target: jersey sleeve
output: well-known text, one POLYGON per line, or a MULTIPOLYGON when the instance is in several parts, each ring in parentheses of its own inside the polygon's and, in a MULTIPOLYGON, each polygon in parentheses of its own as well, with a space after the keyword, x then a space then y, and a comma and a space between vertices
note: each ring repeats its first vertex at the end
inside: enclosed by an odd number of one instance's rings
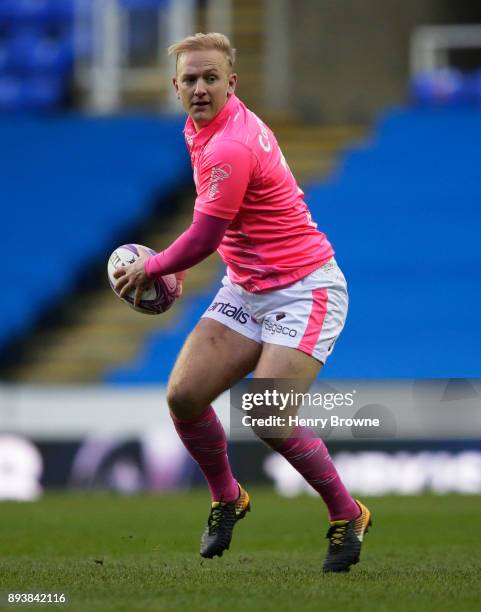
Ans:
POLYGON ((237 214, 244 198, 250 179, 252 167, 252 154, 249 148, 234 140, 221 140, 213 143, 205 150, 199 167, 197 181, 197 196, 194 209, 203 213, 219 217, 231 221, 237 214))
POLYGON ((194 217, 191 226, 169 247, 160 253, 147 259, 145 266, 145 272, 151 278, 185 270, 195 265, 213 253, 219 246, 230 221, 218 217, 204 214, 199 211, 194 210, 194 217))

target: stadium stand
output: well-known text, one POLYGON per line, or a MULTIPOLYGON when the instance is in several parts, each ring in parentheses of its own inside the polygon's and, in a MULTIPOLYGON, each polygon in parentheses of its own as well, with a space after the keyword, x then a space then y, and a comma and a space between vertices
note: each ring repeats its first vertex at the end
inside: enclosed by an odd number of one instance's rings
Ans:
MULTIPOLYGON (((481 155, 481 114, 474 108, 402 109, 390 112, 379 122, 372 141, 346 152, 339 171, 324 182, 310 185, 306 192, 306 198, 320 226, 332 240, 349 283, 351 307, 346 328, 323 375, 333 377, 479 377, 478 348, 481 344, 481 327, 479 323, 479 305, 481 301, 479 230, 481 220, 479 166, 481 155)), ((152 335, 134 362, 105 376, 106 381, 117 383, 166 381, 175 354, 209 300, 207 295, 184 306, 184 319, 167 332, 152 335)))
POLYGON ((15 270, 15 290, 6 293, 2 301, 2 318, 0 322, 0 347, 27 330, 34 322, 37 316, 55 303, 57 299, 75 287, 78 278, 92 262, 103 259, 116 246, 115 239, 150 215, 159 192, 165 203, 185 180, 190 168, 184 144, 177 136, 183 125, 181 119, 144 116, 97 118, 74 116, 42 118, 10 116, 0 119, 0 158, 2 162, 2 221, 4 248, 12 257, 15 270), (162 150, 162 142, 169 142, 168 150, 162 150))
POLYGON ((74 51, 73 16, 74 0, 3 0, 0 4, 0 111, 52 110, 62 104, 69 89, 73 67, 74 51))
MULTIPOLYGON (((86 24, 91 20, 92 0, 1 0, 0 5, 0 111, 49 111, 63 106, 67 99, 71 88, 74 69, 74 57, 85 58, 89 56, 91 49, 91 36, 90 27, 80 33, 75 31, 75 10, 81 15, 86 24)), ((166 4, 168 0, 121 0, 120 6, 126 9, 141 9, 158 8, 166 4)))

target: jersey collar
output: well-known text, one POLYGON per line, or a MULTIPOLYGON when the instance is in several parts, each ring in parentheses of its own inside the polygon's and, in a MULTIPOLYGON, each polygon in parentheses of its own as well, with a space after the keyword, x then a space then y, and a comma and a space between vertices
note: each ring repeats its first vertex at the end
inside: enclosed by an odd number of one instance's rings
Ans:
POLYGON ((197 131, 196 130, 192 119, 189 116, 185 125, 184 132, 187 143, 191 146, 201 146, 207 143, 210 139, 234 111, 237 107, 239 103, 239 100, 233 93, 228 99, 225 104, 217 115, 209 124, 197 131))

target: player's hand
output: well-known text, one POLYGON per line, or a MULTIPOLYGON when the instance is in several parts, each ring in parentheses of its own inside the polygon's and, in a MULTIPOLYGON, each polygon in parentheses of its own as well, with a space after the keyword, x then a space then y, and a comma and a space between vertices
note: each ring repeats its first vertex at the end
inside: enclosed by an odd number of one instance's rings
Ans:
POLYGON ((144 268, 146 260, 151 257, 150 253, 141 247, 138 247, 139 254, 139 258, 132 264, 118 268, 112 275, 118 280, 114 288, 117 294, 123 299, 131 290, 135 289, 134 304, 137 307, 140 303, 141 297, 144 291, 152 286, 152 280, 147 275, 144 268))
POLYGON ((176 272, 175 275, 177 280, 177 284, 175 293, 175 297, 178 298, 182 295, 183 289, 183 282, 186 276, 187 272, 187 271, 176 272))

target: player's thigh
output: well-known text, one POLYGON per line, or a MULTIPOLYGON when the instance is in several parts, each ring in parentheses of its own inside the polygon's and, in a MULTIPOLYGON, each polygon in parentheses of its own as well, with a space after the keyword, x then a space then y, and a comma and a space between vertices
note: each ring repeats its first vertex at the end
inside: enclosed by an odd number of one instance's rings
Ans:
MULTIPOLYGON (((279 392, 291 396, 298 393, 303 394, 308 392, 312 384, 317 377, 322 367, 322 363, 315 358, 297 349, 270 343, 264 343, 261 354, 254 373, 254 383, 257 391, 265 387, 271 389, 275 389, 279 392)), ((299 406, 293 403, 283 407, 282 413, 283 417, 296 416, 299 406)), ((280 416, 278 413, 279 407, 272 406, 266 415, 280 416)))
POLYGON ((297 349, 276 344, 264 342, 262 346, 262 350, 256 367, 254 377, 259 378, 282 379, 299 379, 299 386, 309 387, 311 383, 315 380, 322 367, 322 363, 315 358, 297 349))
MULTIPOLYGON (((300 397, 296 394, 304 394, 308 392, 312 383, 317 377, 322 367, 322 363, 313 357, 297 349, 269 343, 264 343, 261 355, 254 374, 253 391, 258 393, 265 389, 275 390, 285 397, 300 397)), ((292 429, 289 418, 297 415, 300 406, 295 402, 282 404, 282 408, 271 401, 268 405, 256 407, 251 413, 254 423, 267 423, 271 420, 267 417, 274 417, 273 425, 259 427, 254 425, 253 430, 256 434, 260 438, 273 449, 277 448, 291 435, 292 429), (255 417, 263 419, 263 421, 255 420, 255 417), (277 422, 276 417, 282 417, 277 422)))
POLYGON ((167 397, 170 408, 178 418, 193 418, 199 414, 222 393, 254 369, 261 353, 262 345, 229 328, 216 320, 202 318, 187 339, 177 359, 168 384, 167 397))

